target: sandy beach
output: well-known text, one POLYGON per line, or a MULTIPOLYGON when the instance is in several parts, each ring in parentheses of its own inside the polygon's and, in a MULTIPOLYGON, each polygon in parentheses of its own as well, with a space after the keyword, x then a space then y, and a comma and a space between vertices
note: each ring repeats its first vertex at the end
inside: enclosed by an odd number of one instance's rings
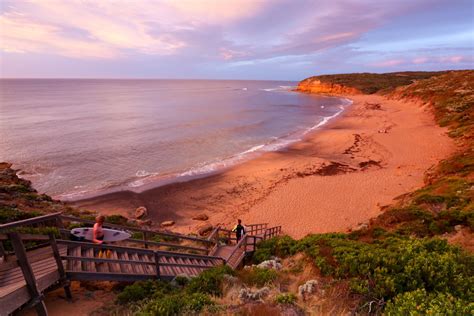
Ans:
POLYGON ((208 223, 230 227, 240 217, 246 224, 266 222, 272 225, 281 225, 284 232, 296 238, 302 237, 309 233, 340 232, 353 228, 379 214, 383 206, 392 203, 394 198, 422 186, 425 171, 455 150, 454 142, 446 135, 447 130, 437 126, 428 108, 415 103, 388 99, 378 95, 341 96, 353 99, 353 104, 341 115, 310 134, 303 140, 282 151, 266 153, 257 158, 235 166, 221 173, 181 183, 175 183, 149 190, 142 193, 126 192, 113 193, 72 203, 75 206, 108 214, 120 214, 132 217, 137 206, 146 206, 155 225, 166 220, 175 220, 173 230, 185 233, 195 232, 205 222, 192 220, 193 215, 204 213, 209 216, 208 223))

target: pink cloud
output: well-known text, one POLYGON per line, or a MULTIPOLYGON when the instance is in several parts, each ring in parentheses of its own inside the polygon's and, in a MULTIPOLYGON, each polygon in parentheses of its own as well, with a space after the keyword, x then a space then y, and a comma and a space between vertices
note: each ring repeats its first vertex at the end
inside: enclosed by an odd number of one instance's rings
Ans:
POLYGON ((388 60, 377 62, 370 64, 371 66, 380 67, 392 67, 400 65, 405 63, 405 60, 401 59, 391 59, 389 60, 388 60))
POLYGON ((465 58, 466 57, 457 55, 458 56, 449 56, 440 58, 439 61, 442 62, 459 63, 465 61, 465 58))
POLYGON ((133 54, 194 56, 197 51, 203 56, 219 56, 225 60, 266 59, 284 55, 305 55, 354 41, 366 32, 382 24, 385 20, 409 9, 411 5, 401 5, 396 1, 388 1, 381 4, 375 2, 350 0, 338 2, 328 0, 295 2, 279 0, 166 0, 158 1, 146 0, 134 1, 112 0, 97 1, 93 0, 40 0, 20 1, 5 0, 1 26, 3 34, 8 34, 8 40, 0 45, 0 49, 11 52, 47 53, 79 58, 117 58, 133 54), (11 25, 38 25, 45 34, 29 33, 11 25), (201 41, 195 40, 197 35, 201 41), (83 46, 85 53, 81 52, 83 46))
POLYGON ((423 64, 427 62, 428 60, 429 62, 429 58, 425 57, 419 57, 412 60, 413 65, 414 64, 423 64))

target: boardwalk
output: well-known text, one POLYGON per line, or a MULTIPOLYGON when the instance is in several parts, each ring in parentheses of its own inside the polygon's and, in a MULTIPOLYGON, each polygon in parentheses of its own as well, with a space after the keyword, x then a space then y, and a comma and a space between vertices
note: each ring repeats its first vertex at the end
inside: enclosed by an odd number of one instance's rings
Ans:
POLYGON ((110 281, 135 281, 149 279, 171 280, 178 276, 194 277, 207 269, 226 264, 236 270, 247 256, 252 254, 259 241, 276 236, 281 233, 281 227, 267 228, 266 224, 247 225, 247 233, 237 244, 234 232, 218 227, 206 238, 139 229, 105 223, 104 227, 127 230, 141 234, 144 239, 128 239, 125 245, 99 245, 88 242, 74 241, 68 240, 69 232, 64 226, 64 221, 89 224, 94 222, 57 213, 16 222, 0 225, 0 301, 0 316, 7 315, 22 307, 34 306, 39 315, 48 315, 43 302, 43 294, 46 290, 64 286, 67 298, 72 297, 68 286, 71 280, 110 281), (63 237, 59 239, 52 236, 20 234, 13 231, 20 227, 38 226, 57 227, 63 237), (157 242, 149 239, 157 236, 187 243, 157 242), (13 249, 12 253, 4 250, 3 242, 11 242, 13 249), (28 240, 36 243, 32 249, 25 249, 25 244, 28 240))

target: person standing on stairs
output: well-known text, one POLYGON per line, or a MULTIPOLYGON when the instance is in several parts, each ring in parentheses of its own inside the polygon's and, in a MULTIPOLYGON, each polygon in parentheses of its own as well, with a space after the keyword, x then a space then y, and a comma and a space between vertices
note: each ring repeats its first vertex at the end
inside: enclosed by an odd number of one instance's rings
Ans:
POLYGON ((245 235, 245 228, 242 224, 242 222, 239 218, 238 220, 238 224, 231 230, 236 233, 236 237, 237 241, 236 242, 238 243, 243 235, 245 235))
MULTIPOLYGON (((96 217, 96 222, 93 227, 93 237, 92 241, 97 244, 103 244, 104 242, 104 238, 105 236, 103 230, 103 224, 106 218, 102 215, 100 215, 96 217)), ((106 250, 106 258, 110 258, 111 255, 110 250, 106 250)), ((103 252, 104 251, 100 250, 98 255, 99 259, 103 257, 103 252)))

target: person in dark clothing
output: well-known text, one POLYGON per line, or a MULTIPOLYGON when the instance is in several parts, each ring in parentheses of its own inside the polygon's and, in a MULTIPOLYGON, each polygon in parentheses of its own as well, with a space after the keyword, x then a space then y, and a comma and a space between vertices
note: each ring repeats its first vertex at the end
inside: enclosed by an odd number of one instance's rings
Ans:
POLYGON ((242 222, 239 218, 238 220, 238 224, 231 230, 236 233, 237 243, 238 243, 242 236, 245 235, 245 228, 242 224, 242 222))

